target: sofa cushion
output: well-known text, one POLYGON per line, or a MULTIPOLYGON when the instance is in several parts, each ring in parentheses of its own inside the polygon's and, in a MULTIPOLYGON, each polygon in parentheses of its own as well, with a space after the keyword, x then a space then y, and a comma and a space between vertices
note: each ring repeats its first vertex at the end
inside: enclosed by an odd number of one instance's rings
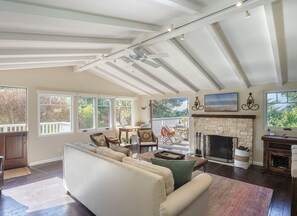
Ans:
POLYGON ((114 151, 111 149, 107 147, 98 147, 97 150, 97 154, 113 159, 121 162, 124 157, 125 157, 127 156, 123 153, 114 151))
POLYGON ((104 134, 99 134, 101 135, 92 136, 95 141, 94 143, 98 146, 105 146, 103 147, 107 146, 105 136, 104 134))
POLYGON ((150 129, 146 129, 148 130, 139 130, 140 141, 143 142, 153 142, 152 134, 152 130, 150 129))
POLYGON ((195 161, 193 160, 186 161, 182 160, 165 160, 153 158, 151 158, 152 163, 156 165, 163 166, 169 168, 172 172, 174 180, 174 189, 176 189, 180 187, 186 183, 191 180, 193 170, 195 163, 195 161))
POLYGON ((132 154, 131 150, 127 148, 120 146, 111 144, 110 147, 110 149, 114 150, 114 151, 123 153, 127 156, 131 156, 132 154))
POLYGON ((142 161, 129 157, 125 157, 122 162, 133 166, 150 172, 158 175, 162 177, 163 177, 165 183, 166 195, 170 194, 174 189, 174 181, 173 176, 171 170, 165 167, 155 165, 148 162, 142 161))
POLYGON ((82 148, 89 151, 97 153, 96 152, 97 147, 94 147, 88 144, 86 144, 77 142, 72 145, 74 145, 78 147, 82 148))

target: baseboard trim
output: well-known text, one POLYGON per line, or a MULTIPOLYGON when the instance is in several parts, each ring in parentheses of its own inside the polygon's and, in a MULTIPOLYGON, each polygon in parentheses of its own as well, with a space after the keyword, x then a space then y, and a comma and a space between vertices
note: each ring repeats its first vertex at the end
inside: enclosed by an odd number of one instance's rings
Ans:
POLYGON ((29 166, 33 166, 43 164, 57 161, 62 160, 62 157, 58 157, 56 158, 48 159, 39 161, 31 162, 30 161, 29 166))
POLYGON ((263 162, 253 161, 253 163, 254 165, 263 166, 263 162))

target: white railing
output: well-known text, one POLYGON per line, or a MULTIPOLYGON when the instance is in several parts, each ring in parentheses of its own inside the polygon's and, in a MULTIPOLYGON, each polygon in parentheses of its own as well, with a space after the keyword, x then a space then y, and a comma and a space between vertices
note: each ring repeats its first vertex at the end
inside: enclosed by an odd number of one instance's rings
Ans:
POLYGON ((152 121, 152 125, 154 134, 158 137, 161 137, 161 129, 163 126, 174 127, 178 125, 185 125, 185 126, 189 125, 189 118, 187 117, 172 117, 168 118, 153 118, 152 121))
POLYGON ((0 125, 0 131, 1 133, 8 132, 13 132, 26 131, 26 124, 3 124, 5 125, 0 125))
POLYGON ((62 133, 66 132, 70 132, 71 130, 71 123, 69 122, 46 122, 44 123, 40 123, 40 134, 44 135, 49 134, 62 133))

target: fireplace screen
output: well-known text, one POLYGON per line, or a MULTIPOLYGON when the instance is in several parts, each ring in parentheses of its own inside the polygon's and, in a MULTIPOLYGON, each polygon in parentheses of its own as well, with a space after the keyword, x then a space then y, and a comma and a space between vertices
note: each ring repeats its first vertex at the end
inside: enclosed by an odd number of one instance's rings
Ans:
POLYGON ((214 135, 203 135, 203 151, 204 157, 208 159, 215 160, 223 162, 232 163, 234 158, 234 151, 237 146, 238 142, 238 138, 237 137, 233 137, 214 135))

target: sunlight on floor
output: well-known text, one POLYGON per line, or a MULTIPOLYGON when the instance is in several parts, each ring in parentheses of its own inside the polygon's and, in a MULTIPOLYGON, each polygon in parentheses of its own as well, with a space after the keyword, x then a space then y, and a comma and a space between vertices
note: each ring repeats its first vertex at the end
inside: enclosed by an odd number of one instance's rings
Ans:
POLYGON ((44 180, 21 186, 3 190, 3 195, 7 196, 14 200, 22 205, 26 206, 28 209, 25 211, 29 213, 62 205, 75 202, 66 194, 66 190, 63 186, 63 179, 56 177, 44 180))

